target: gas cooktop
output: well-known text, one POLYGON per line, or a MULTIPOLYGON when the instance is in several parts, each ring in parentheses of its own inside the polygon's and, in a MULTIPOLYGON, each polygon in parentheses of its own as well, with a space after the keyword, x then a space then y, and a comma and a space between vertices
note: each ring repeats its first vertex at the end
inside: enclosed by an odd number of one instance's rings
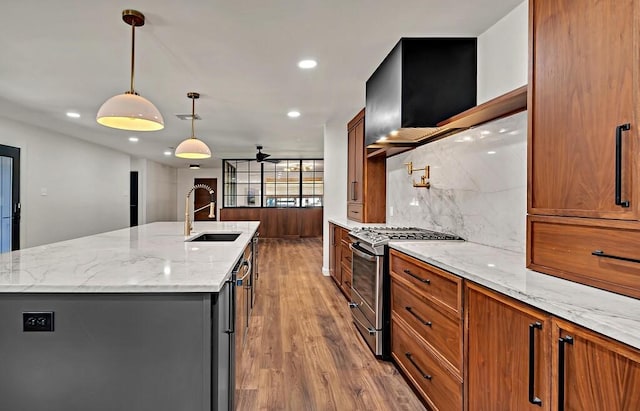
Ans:
POLYGON ((435 240, 446 240, 465 241, 461 237, 453 235, 420 228, 410 227, 379 226, 379 227, 374 226, 372 227, 361 227, 352 229, 349 233, 351 236, 372 246, 376 246, 384 244, 390 241, 412 241, 435 240))

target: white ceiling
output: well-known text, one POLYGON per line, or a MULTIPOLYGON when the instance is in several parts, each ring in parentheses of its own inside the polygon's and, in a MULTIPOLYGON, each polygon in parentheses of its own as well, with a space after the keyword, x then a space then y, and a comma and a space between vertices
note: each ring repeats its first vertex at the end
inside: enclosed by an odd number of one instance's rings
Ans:
POLYGON ((195 123, 197 137, 206 142, 214 153, 214 159, 201 161, 202 166, 212 165, 220 158, 253 157, 257 143, 274 157, 323 157, 323 126, 327 121, 348 119, 364 106, 365 81, 401 37, 479 35, 524 0, 152 0, 110 1, 69 0, 47 1, 23 0, 4 2, 0 16, 0 115, 17 119, 175 167, 184 167, 189 161, 164 156, 162 152, 190 136, 190 122, 177 119, 174 114, 190 113, 191 102, 186 95, 190 90, 202 93, 195 110, 203 119, 195 123), (135 133, 103 127, 95 123, 95 114, 105 99, 128 90, 132 29, 121 20, 121 11, 129 8, 141 11, 146 17, 146 25, 136 30, 136 91, 153 102, 165 117, 165 129, 157 132, 135 133), (301 71, 296 64, 301 58, 317 58, 318 68, 301 71), (285 116, 290 109, 297 109, 303 114, 295 120, 285 116), (82 117, 77 120, 67 119, 65 112, 76 110, 82 117), (135 144, 127 141, 132 134, 141 140, 135 144))

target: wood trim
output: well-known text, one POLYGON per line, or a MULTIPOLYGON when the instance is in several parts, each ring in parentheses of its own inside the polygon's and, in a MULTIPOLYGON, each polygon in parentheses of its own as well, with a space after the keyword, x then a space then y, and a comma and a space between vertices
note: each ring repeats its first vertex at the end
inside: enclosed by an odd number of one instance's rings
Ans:
MULTIPOLYGON (((534 35, 534 8, 536 0, 529 0, 529 6, 528 29, 528 81, 527 104, 529 108, 534 108, 535 91, 534 64, 535 58, 534 35)), ((533 207, 532 193, 533 187, 532 181, 533 175, 533 152, 532 148, 533 140, 533 123, 530 109, 527 118, 527 211, 531 214, 533 207)), ((527 247, 527 266, 529 259, 529 247, 527 247)))
POLYGON ((356 126, 356 124, 364 119, 365 113, 365 108, 364 108, 356 114, 353 119, 349 121, 347 125, 347 129, 349 130, 356 126))
POLYGON ((527 106, 528 86, 524 85, 511 91, 490 100, 449 118, 437 124, 438 127, 457 128, 469 128, 497 119, 504 117, 526 110, 527 106))

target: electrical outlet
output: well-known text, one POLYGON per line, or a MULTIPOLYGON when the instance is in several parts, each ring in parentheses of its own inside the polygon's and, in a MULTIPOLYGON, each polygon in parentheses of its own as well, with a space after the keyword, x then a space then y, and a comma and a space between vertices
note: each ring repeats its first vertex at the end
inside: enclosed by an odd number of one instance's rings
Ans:
POLYGON ((23 331, 26 332, 36 331, 43 332, 54 332, 54 312, 23 312, 23 331))

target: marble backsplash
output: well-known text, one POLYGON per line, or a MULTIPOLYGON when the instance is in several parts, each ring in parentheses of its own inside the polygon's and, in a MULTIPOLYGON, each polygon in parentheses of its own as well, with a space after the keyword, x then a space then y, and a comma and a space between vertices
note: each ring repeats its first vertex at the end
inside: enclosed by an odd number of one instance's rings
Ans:
POLYGON ((527 181, 527 113, 523 112, 497 120, 420 147, 407 153, 391 157, 387 161, 387 225, 413 226, 456 234, 472 242, 519 252, 525 252, 527 181), (419 181, 422 171, 416 171, 409 177, 404 163, 412 161, 415 169, 430 165, 430 189, 412 187, 412 180, 419 181))

